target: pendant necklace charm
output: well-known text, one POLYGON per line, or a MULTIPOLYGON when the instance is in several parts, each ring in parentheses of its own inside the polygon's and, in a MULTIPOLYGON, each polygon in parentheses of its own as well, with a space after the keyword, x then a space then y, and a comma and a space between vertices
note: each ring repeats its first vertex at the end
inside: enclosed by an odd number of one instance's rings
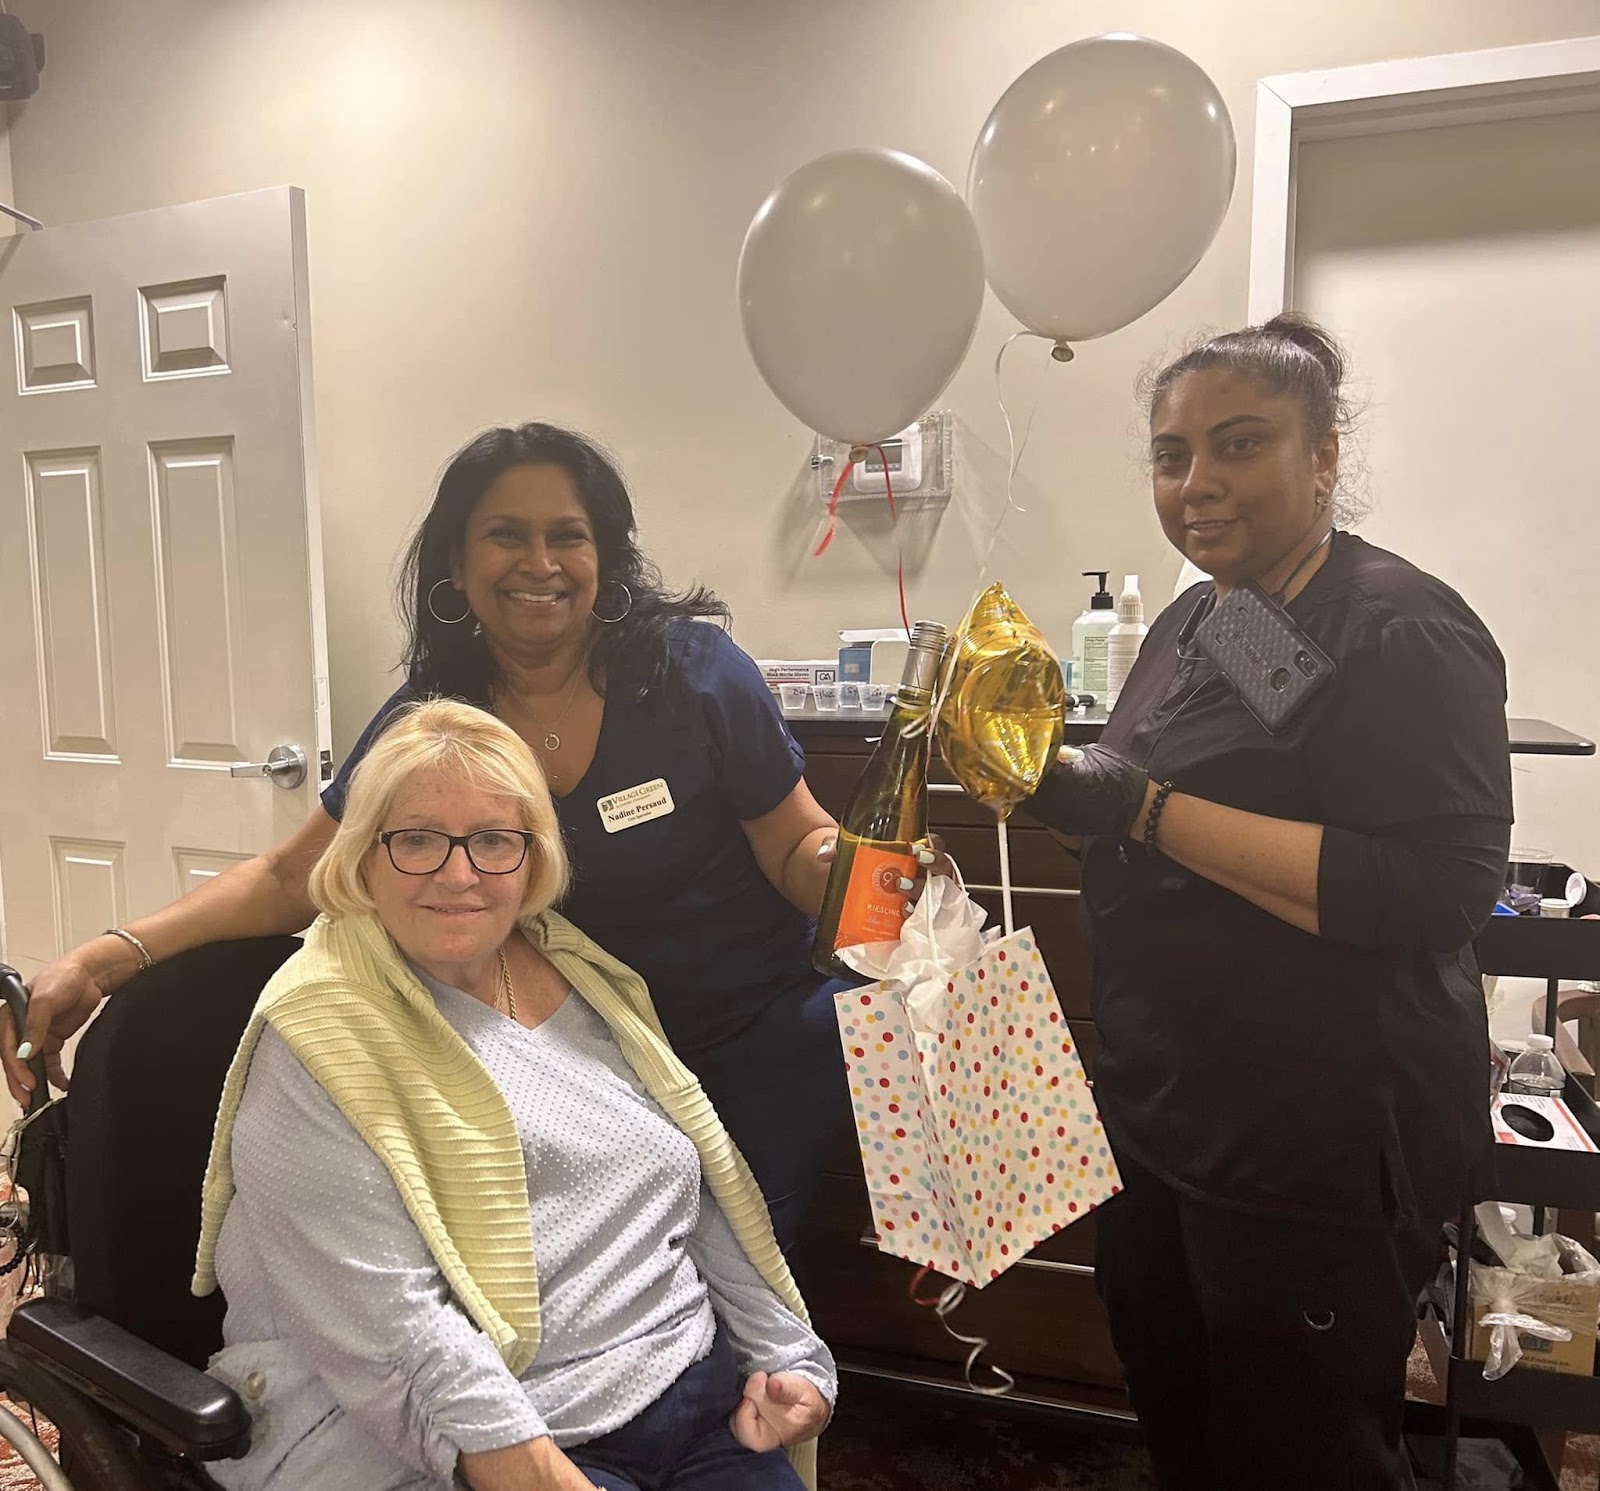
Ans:
POLYGON ((580 663, 574 674, 561 709, 556 718, 546 730, 542 738, 542 746, 545 752, 552 753, 559 751, 563 742, 556 729, 562 722, 573 704, 578 687, 585 673, 584 665, 580 663))

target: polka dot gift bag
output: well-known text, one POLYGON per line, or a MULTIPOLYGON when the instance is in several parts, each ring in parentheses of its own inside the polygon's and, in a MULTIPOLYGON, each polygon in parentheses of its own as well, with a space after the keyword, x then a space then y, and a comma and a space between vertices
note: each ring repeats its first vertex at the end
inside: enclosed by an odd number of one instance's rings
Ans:
POLYGON ((1047 1237, 1086 1215, 1120 1188, 1120 1179, 1076 1047, 1030 929, 988 942, 978 932, 983 914, 957 885, 935 878, 907 924, 901 943, 851 950, 862 973, 879 973, 879 983, 835 995, 865 1176, 881 1249, 981 1289, 1047 1237))

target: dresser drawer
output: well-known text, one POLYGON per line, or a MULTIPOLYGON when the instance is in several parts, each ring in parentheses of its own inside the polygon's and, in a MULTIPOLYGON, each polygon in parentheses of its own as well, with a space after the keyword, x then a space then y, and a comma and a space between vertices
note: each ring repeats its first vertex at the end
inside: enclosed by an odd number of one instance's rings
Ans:
MULTIPOLYGON (((908 1293, 917 1266, 876 1250, 863 1185, 825 1176, 815 1207, 800 1264, 800 1279, 817 1331, 838 1351, 860 1350, 951 1364, 963 1362, 968 1349, 946 1334, 932 1310, 913 1303, 908 1293)), ((964 1335, 981 1335, 990 1341, 982 1359, 1012 1372, 1108 1387, 1121 1386, 1122 1376, 1088 1263, 1051 1256, 1038 1249, 982 1290, 970 1289, 950 1324, 964 1335)), ((1093 1240, 1062 1242, 1091 1224, 1085 1221, 1052 1238, 1052 1254, 1064 1249, 1081 1255, 1093 1240)), ((932 1275, 919 1286, 921 1297, 934 1297, 944 1281, 932 1275)))

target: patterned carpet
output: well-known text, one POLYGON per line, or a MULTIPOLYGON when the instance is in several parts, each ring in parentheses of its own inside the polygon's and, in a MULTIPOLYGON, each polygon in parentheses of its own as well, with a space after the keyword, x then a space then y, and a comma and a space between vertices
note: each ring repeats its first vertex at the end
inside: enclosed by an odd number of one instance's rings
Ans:
MULTIPOLYGON (((823 1491, 1155 1491, 1147 1459, 1139 1444, 1098 1435, 1072 1434, 1052 1424, 961 1407, 945 1408, 935 1401, 852 1380, 821 1446, 820 1480, 823 1491)), ((1600 1473, 1600 1437, 1569 1436, 1561 1483, 1562 1491, 1595 1491, 1600 1473)), ((1419 1341, 1408 1371, 1408 1396, 1423 1402, 1443 1401, 1419 1341)))
MULTIPOLYGON (((852 1378, 821 1446, 820 1483, 824 1491, 1155 1491, 1146 1456, 1138 1443, 1102 1435, 1073 1433, 1053 1424, 996 1412, 984 1413, 852 1378)), ((1600 1437, 1569 1436, 1561 1491, 1595 1491, 1600 1473, 1600 1437)), ((1419 1343, 1408 1373, 1409 1396, 1424 1402, 1440 1402, 1439 1391, 1419 1343)), ((38 1485, 7 1445, 0 1443, 0 1491, 23 1491, 38 1485)), ((53 1429, 45 1423, 43 1437, 53 1444, 53 1429)), ((16 1405, 26 1422, 26 1408, 16 1405)))
POLYGON ((1072 1433, 1047 1422, 973 1410, 967 1406, 947 1407, 932 1399, 851 1379, 820 1447, 819 1482, 824 1491, 1155 1491, 1146 1456, 1139 1444, 1097 1435, 1072 1433))
MULTIPOLYGON (((38 1491, 38 1482, 26 1466, 17 1456, 8 1443, 0 1442, 0 1491, 38 1491)), ((44 1420, 38 1420, 40 1439, 54 1450, 56 1441, 55 1427, 44 1420)), ((13 1409, 24 1422, 31 1424, 30 1416, 25 1406, 11 1404, 1 1396, 0 1402, 13 1409)))

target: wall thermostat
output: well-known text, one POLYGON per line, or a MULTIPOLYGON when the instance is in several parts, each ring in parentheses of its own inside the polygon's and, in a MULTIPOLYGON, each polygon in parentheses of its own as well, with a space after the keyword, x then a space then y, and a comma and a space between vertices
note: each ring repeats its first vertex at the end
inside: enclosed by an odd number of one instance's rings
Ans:
MULTIPOLYGON (((839 494, 839 501, 884 501, 890 484, 896 501, 925 502, 948 500, 952 493, 954 468, 953 418, 949 411, 934 411, 879 445, 865 447, 864 458, 852 466, 839 494)), ((850 459, 850 446, 819 435, 810 461, 817 474, 818 497, 830 503, 841 470, 850 459)))
POLYGON ((921 485, 923 466, 923 432, 919 424, 913 426, 876 446, 866 447, 865 459, 852 468, 849 486, 853 491, 879 493, 885 492, 884 472, 886 468, 891 483, 898 489, 910 491, 921 485))

